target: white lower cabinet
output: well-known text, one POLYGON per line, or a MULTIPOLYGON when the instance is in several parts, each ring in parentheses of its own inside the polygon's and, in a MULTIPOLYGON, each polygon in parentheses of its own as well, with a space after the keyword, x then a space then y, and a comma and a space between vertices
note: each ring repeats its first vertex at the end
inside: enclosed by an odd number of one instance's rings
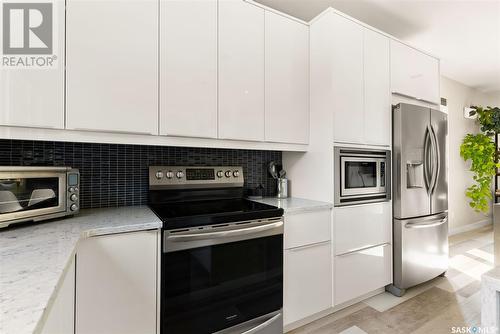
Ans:
POLYGON ((335 256, 334 301, 335 306, 359 297, 392 283, 392 245, 388 243, 382 245, 342 255, 335 256))
POLYGON ((332 281, 331 252, 331 241, 305 246, 297 248, 285 250, 284 269, 284 325, 287 325, 332 307, 332 281))
POLYGON ((77 250, 76 283, 76 334, 157 334, 157 296, 158 232, 154 230, 93 237, 83 240, 77 250))
POLYGON ((326 310, 332 307, 332 292, 333 288, 332 275, 331 213, 330 208, 319 210, 290 214, 285 213, 285 222, 284 243, 285 247, 284 256, 284 324, 286 326, 298 321, 326 310))
POLYGON ((75 279, 75 260, 73 256, 68 269, 63 278, 59 289, 46 318, 40 333, 43 334, 67 334, 74 333, 74 325, 75 279))
POLYGON ((392 204, 390 201, 342 207, 335 207, 334 212, 334 259, 334 306, 338 305, 359 297, 383 287, 392 282, 392 204))
POLYGON ((354 250, 391 242, 392 236, 392 209, 391 202, 381 202, 354 206, 336 207, 334 211, 334 224, 335 254, 338 255, 349 252, 354 250))
POLYGON ((331 240, 331 210, 319 210, 315 211, 311 211, 297 214, 286 215, 285 218, 286 222, 284 228, 284 233, 285 237, 284 239, 285 249, 289 249, 307 245, 315 244, 331 240))

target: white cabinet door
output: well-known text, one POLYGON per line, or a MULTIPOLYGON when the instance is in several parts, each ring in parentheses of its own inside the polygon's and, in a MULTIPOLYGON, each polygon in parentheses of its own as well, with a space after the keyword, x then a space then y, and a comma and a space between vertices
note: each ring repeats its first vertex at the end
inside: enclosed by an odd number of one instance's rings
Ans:
POLYGON ((160 134, 164 135, 217 138, 217 0, 180 1, 176 0, 160 0, 160 134))
POLYGON ((331 240, 332 214, 330 209, 326 210, 316 210, 307 212, 292 214, 285 214, 284 235, 284 248, 287 249, 331 240))
POLYGON ((53 2, 53 52, 58 58, 55 68, 46 69, 7 69, 0 67, 0 125, 51 128, 64 128, 64 69, 65 1, 57 0, 53 2))
POLYGON ((419 55, 419 62, 418 62, 422 75, 418 81, 417 88, 417 97, 425 101, 440 105, 440 75, 439 60, 425 54, 421 53, 419 55))
POLYGON ((266 141, 277 142, 307 144, 309 137, 309 29, 306 25, 272 12, 266 11, 265 16, 265 135, 266 141))
POLYGON ((428 102, 436 104, 440 104, 439 71, 439 60, 423 53, 413 48, 391 39, 391 86, 392 92, 428 102))
POLYGON ((334 126, 334 140, 340 142, 359 143, 363 143, 364 121, 364 101, 363 64, 363 27, 352 21, 335 14, 332 18, 332 29, 331 33, 333 58, 332 60, 333 100, 334 126))
POLYGON ((153 134, 158 134, 158 0, 136 0, 124 1, 102 0, 98 1, 78 0, 68 0, 66 50, 67 54, 66 113, 67 128, 72 129, 153 134))
POLYGON ((74 333, 74 322, 75 300, 75 258, 73 257, 58 289, 57 294, 53 302, 41 331, 41 334, 67 334, 74 333))
POLYGON ((384 287, 392 282, 392 246, 389 244, 363 250, 358 252, 335 257, 335 276, 334 280, 335 290, 334 292, 335 306, 384 287))
POLYGON ((289 250, 285 250, 284 269, 284 326, 332 307, 332 272, 331 249, 331 241, 310 245, 289 250))
POLYGON ((232 139, 263 141, 265 129, 264 122, 264 40, 264 9, 258 7, 241 0, 225 0, 219 2, 219 117, 218 121, 219 127, 219 138, 232 139))
POLYGON ((414 75, 416 64, 411 62, 415 61, 415 54, 417 51, 399 42, 391 40, 390 42, 391 50, 391 89, 393 93, 415 97, 417 93, 414 82, 412 81, 417 78, 412 78, 414 75))
POLYGON ((77 250, 76 287, 76 334, 155 334, 157 330, 156 322, 157 308, 157 258, 158 254, 157 231, 146 231, 103 236, 92 237, 81 242, 77 250))
POLYGON ((354 206, 336 207, 334 210, 334 226, 335 254, 338 255, 362 248, 391 242, 392 238, 392 207, 391 202, 381 202, 354 206))
POLYGON ((391 136, 392 126, 391 113, 390 70, 390 43, 389 38, 369 29, 364 28, 364 33, 364 131, 366 144, 383 145, 391 146, 391 136))

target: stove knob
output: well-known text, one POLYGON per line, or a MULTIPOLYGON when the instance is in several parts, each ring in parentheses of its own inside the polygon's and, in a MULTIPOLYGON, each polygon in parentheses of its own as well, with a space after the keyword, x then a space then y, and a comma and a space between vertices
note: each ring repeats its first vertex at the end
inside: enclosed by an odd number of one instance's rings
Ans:
POLYGON ((71 193, 75 192, 75 188, 74 187, 70 187, 69 190, 70 194, 71 193))
POLYGON ((164 176, 162 171, 157 171, 155 175, 158 180, 162 179, 163 177, 164 176))
POLYGON ((179 170, 176 174, 177 178, 179 179, 183 178, 184 174, 184 172, 180 171, 179 170))
POLYGON ((237 176, 238 178, 240 174, 238 170, 234 170, 236 171, 233 171, 233 176, 237 178, 237 176))
POLYGON ((218 170, 220 171, 217 171, 217 176, 218 178, 222 178, 224 176, 224 172, 222 170, 218 170))
POLYGON ((70 200, 74 202, 76 202, 78 200, 78 196, 76 194, 72 194, 70 197, 70 200))
POLYGON ((174 177, 174 173, 172 171, 168 171, 166 174, 166 178, 168 179, 172 179, 174 177))
POLYGON ((73 211, 79 210, 78 209, 78 205, 77 204, 73 204, 70 206, 70 210, 73 211))
POLYGON ((232 174, 230 170, 226 171, 225 174, 226 178, 232 177, 231 176, 232 174))

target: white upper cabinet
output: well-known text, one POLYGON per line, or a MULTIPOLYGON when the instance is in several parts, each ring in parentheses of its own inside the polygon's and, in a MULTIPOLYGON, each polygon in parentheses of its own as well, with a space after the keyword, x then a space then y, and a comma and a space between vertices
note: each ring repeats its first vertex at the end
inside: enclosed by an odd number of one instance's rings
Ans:
POLYGON ((364 28, 364 33, 364 131, 366 144, 381 145, 391 146, 391 109, 390 76, 390 42, 389 38, 369 29, 364 28))
POLYGON ((160 0, 160 134, 164 135, 217 138, 217 0, 180 1, 172 0, 160 0))
POLYGON ((64 128, 64 46, 65 4, 63 0, 55 0, 53 8, 54 21, 53 53, 58 59, 55 67, 48 69, 0 69, 0 125, 51 128, 64 128))
POLYGON ((439 71, 439 60, 421 52, 413 48, 391 39, 391 88, 393 93, 403 95, 420 100, 436 104, 440 104, 439 71))
POLYGON ((308 26, 297 21, 272 12, 266 11, 265 16, 265 135, 265 141, 307 144, 309 135, 309 30, 308 26))
POLYGON ((358 24, 339 15, 332 15, 332 30, 326 33, 331 34, 332 42, 332 51, 333 55, 332 62, 333 98, 334 128, 334 140, 338 142, 363 143, 364 119, 364 93, 363 70, 363 27, 358 24))
POLYGON ((329 24, 325 26, 323 33, 330 37, 331 45, 325 47, 325 51, 332 54, 329 65, 324 71, 331 71, 331 111, 334 117, 333 135, 334 142, 391 146, 391 109, 390 64, 390 43, 389 38, 356 22, 335 13, 331 13, 328 18, 329 24))
POLYGON ((240 0, 224 0, 219 2, 219 80, 218 93, 219 99, 218 120, 219 138, 261 141, 265 140, 264 111, 264 42, 264 9, 240 0))
POLYGON ((69 129, 89 130, 151 134, 158 134, 158 0, 136 0, 124 1, 102 0, 98 1, 78 0, 67 0, 67 36, 66 45, 67 59, 66 124, 69 129))

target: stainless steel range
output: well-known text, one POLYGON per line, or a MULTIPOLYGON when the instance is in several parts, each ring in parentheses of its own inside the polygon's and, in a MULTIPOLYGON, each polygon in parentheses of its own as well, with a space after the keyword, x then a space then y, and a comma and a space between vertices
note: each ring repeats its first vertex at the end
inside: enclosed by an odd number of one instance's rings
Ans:
POLYGON ((282 310, 283 290, 283 210, 244 199, 243 194, 244 175, 241 167, 197 167, 155 166, 150 168, 150 207, 164 221, 161 266, 161 333, 177 334, 232 333, 279 334, 283 332, 282 310))

